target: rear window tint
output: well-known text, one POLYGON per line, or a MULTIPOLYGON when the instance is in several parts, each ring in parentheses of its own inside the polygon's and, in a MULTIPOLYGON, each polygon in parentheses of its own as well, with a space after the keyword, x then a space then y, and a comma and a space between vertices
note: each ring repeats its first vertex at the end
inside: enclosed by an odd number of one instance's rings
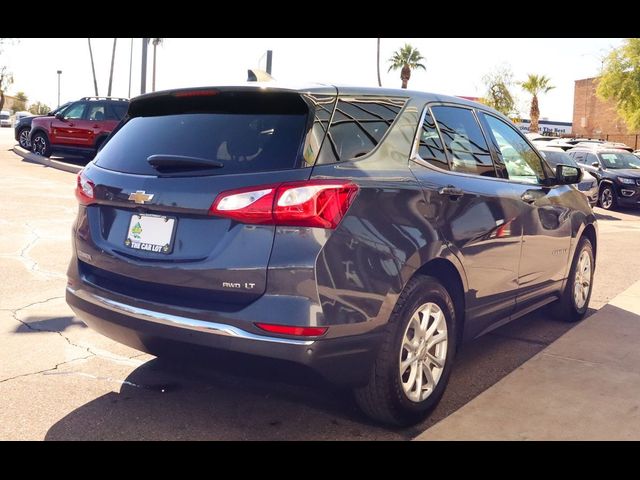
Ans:
POLYGON ((153 155, 167 155, 199 158, 220 162, 224 167, 206 171, 211 174, 220 175, 297 168, 301 163, 300 158, 308 121, 308 109, 298 96, 295 108, 288 108, 282 103, 277 108, 269 109, 269 100, 259 106, 247 102, 247 95, 235 98, 228 96, 227 100, 209 103, 190 99, 183 103, 170 99, 161 99, 157 102, 149 101, 147 106, 133 105, 134 118, 129 119, 101 150, 96 158, 96 164, 101 167, 127 173, 156 175, 160 172, 148 163, 147 158, 153 155))
POLYGON ((407 99, 402 98, 369 97, 361 97, 357 98, 341 98, 337 103, 329 131, 317 163, 332 163, 349 160, 363 156, 371 152, 379 143, 395 120, 407 99))

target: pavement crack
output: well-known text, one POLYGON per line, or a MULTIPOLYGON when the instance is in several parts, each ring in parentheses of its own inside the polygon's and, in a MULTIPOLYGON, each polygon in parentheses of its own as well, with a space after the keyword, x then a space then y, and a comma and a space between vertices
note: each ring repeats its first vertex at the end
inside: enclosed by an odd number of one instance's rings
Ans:
POLYGON ((57 334, 61 337, 71 346, 87 351, 92 356, 99 356, 96 352, 92 351, 91 347, 80 345, 75 343, 62 332, 58 330, 49 329, 36 327, 29 323, 22 320, 18 317, 18 313, 31 307, 37 305, 44 304, 50 301, 65 298, 62 296, 54 296, 56 297, 51 297, 45 300, 33 302, 27 305, 14 310, 10 310, 13 318, 28 329, 32 331, 51 333, 57 334))
POLYGON ((3 383, 20 378, 42 374, 47 374, 48 372, 52 372, 56 370, 61 366, 80 360, 84 360, 93 357, 93 353, 84 357, 80 357, 65 361, 61 362, 50 368, 28 373, 17 375, 4 379, 0 380, 0 383, 3 383))

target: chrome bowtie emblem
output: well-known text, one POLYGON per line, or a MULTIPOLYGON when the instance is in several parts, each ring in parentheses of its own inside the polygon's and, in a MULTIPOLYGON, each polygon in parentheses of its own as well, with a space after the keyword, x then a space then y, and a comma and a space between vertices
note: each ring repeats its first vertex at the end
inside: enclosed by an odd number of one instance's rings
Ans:
POLYGON ((132 200, 137 204, 143 204, 146 202, 151 201, 154 196, 154 194, 147 194, 145 193, 147 192, 138 190, 139 191, 134 192, 129 195, 128 200, 132 200))

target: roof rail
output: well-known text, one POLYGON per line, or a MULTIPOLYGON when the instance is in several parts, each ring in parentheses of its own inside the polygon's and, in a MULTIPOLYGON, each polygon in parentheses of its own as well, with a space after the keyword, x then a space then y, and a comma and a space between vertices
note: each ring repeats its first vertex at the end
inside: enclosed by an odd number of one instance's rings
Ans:
POLYGON ((108 100, 125 101, 129 102, 129 99, 120 97, 99 96, 89 96, 81 98, 81 100, 108 100))

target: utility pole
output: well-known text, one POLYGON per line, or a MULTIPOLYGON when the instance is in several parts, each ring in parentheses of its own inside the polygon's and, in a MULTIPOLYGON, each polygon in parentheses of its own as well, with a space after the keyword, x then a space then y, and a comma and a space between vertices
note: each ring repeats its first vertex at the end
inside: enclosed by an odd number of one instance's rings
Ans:
POLYGON ((270 76, 272 72, 272 50, 267 50, 266 69, 266 71, 270 76))
POLYGON ((131 96, 131 88, 132 72, 132 68, 133 48, 133 38, 131 38, 130 55, 130 65, 129 78, 128 97, 129 99, 131 96))
POLYGON ((111 96, 112 88, 113 73, 116 48, 117 38, 114 38, 111 63, 110 69, 110 73, 107 96, 109 97, 111 96))
POLYGON ((96 96, 99 96, 98 90, 97 79, 96 79, 94 63, 92 51, 90 38, 88 38, 88 42, 90 54, 91 64, 94 83, 95 93, 96 96))
POLYGON ((62 72, 61 70, 57 70, 58 80, 58 102, 57 100, 58 105, 57 105, 59 108, 60 104, 60 78, 62 72))
POLYGON ((147 62, 147 49, 149 41, 149 38, 142 38, 142 52, 141 87, 141 94, 146 93, 146 84, 147 62))

